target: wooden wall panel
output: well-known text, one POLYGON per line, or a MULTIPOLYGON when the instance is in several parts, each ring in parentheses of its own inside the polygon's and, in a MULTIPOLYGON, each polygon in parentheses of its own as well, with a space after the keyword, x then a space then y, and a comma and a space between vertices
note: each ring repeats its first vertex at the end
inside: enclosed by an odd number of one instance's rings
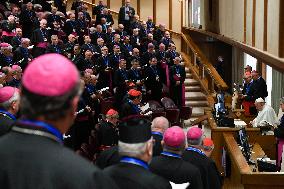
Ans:
POLYGON ((257 0, 256 3, 256 10, 255 27, 255 46, 256 48, 263 49, 263 44, 264 26, 264 0, 257 0))
POLYGON ((244 21, 243 17, 244 5, 244 1, 242 0, 237 0, 239 1, 232 0, 232 21, 231 19, 232 36, 233 38, 239 41, 243 41, 243 35, 244 21))
POLYGON ((135 10, 137 15, 137 0, 131 0, 131 5, 135 10))
POLYGON ((181 7, 182 3, 178 1, 174 0, 172 2, 173 11, 172 18, 173 22, 172 23, 172 30, 177 32, 181 32, 181 26, 182 28, 181 23, 182 15, 180 14, 182 14, 180 10, 181 10, 181 7))
POLYGON ((120 0, 110 0, 110 9, 115 11, 119 11, 120 8, 122 4, 122 1, 120 0))
POLYGON ((253 14, 252 16, 253 10, 253 0, 247 0, 247 15, 246 22, 247 20, 246 27, 246 42, 248 45, 252 45, 252 24, 253 18, 252 20, 253 14))
POLYGON ((148 15, 149 16, 153 16, 153 1, 151 0, 140 0, 140 8, 141 6, 140 15, 140 19, 145 20, 147 20, 148 15))
POLYGON ((156 8, 157 6, 156 15, 156 21, 157 25, 158 23, 162 23, 166 24, 167 29, 169 26, 169 1, 167 0, 156 0, 157 5, 156 8))
POLYGON ((267 41, 267 51, 274 55, 278 56, 278 54, 279 48, 278 50, 279 42, 279 10, 280 0, 269 0, 268 3, 268 22, 267 41))

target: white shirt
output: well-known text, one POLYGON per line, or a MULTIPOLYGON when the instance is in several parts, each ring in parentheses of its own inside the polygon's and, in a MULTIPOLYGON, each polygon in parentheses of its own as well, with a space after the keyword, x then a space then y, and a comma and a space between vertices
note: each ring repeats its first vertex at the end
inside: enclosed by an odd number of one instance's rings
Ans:
POLYGON ((273 125, 277 125, 278 121, 276 114, 273 108, 270 106, 266 104, 265 103, 263 110, 259 111, 257 117, 253 120, 252 125, 253 123, 253 127, 255 127, 259 126, 260 122, 262 121, 266 121, 271 124, 273 125))

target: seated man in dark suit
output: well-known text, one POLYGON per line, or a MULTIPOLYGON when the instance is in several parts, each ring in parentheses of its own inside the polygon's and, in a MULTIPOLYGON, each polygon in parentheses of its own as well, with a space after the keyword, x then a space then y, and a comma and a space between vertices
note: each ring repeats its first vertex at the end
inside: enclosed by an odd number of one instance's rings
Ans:
POLYGON ((222 183, 220 173, 219 173, 215 163, 212 159, 208 158, 205 153, 201 150, 202 148, 203 132, 200 128, 193 126, 188 130, 187 134, 188 148, 186 148, 182 156, 183 159, 188 162, 196 166, 199 170, 200 171, 204 189, 221 189, 222 187, 222 183))
POLYGON ((155 156, 159 156, 160 154, 163 150, 161 142, 162 142, 164 133, 165 131, 169 126, 169 121, 164 117, 157 117, 153 119, 151 129, 152 127, 152 136, 155 141, 155 145, 153 147, 153 157, 155 156))
POLYGON ((104 173, 110 176, 120 188, 139 188, 148 189, 158 188, 162 189, 171 188, 170 184, 164 179, 150 172, 148 165, 152 157, 152 151, 153 143, 151 135, 151 122, 145 119, 139 118, 132 118, 121 124, 119 128, 120 128, 118 149, 119 149, 119 153, 122 157, 119 163, 104 169, 104 173))
POLYGON ((172 186, 186 186, 192 189, 203 189, 203 187, 200 172, 197 167, 186 161, 182 160, 181 155, 184 149, 185 145, 185 134, 182 128, 176 126, 167 129, 164 134, 163 145, 163 151, 160 155, 153 158, 150 165, 150 170, 154 173, 166 179, 171 182, 172 186))
POLYGON ((141 102, 142 98, 142 94, 141 92, 134 89, 132 89, 128 91, 128 97, 126 101, 121 107, 120 114, 120 116, 122 119, 127 117, 129 116, 136 115, 140 115, 141 110, 140 109, 138 106, 141 102))
POLYGON ((76 117, 76 111, 82 88, 78 71, 71 61, 59 54, 48 54, 40 57, 31 62, 24 73, 22 81, 21 98, 20 106, 22 115, 25 119, 20 120, 13 126, 11 131, 4 136, 0 138, 0 159, 1 163, 0 178, 5 178, 0 180, 0 186, 4 188, 19 188, 33 188, 43 186, 46 188, 67 188, 71 189, 88 188, 113 188, 112 181, 102 174, 100 170, 93 165, 63 146, 63 133, 66 133, 76 117), (21 158, 16 155, 21 150, 21 158), (57 179, 64 174, 61 179, 57 179))
POLYGON ((5 134, 10 131, 16 119, 16 115, 19 109, 19 103, 20 97, 19 90, 16 88, 7 86, 7 87, 0 88, 0 121, 1 125, 0 130, 0 136, 4 135, 5 134))
POLYGON ((61 48, 58 44, 58 36, 56 35, 52 35, 51 38, 51 44, 47 46, 46 53, 54 53, 63 54, 63 50, 61 48))

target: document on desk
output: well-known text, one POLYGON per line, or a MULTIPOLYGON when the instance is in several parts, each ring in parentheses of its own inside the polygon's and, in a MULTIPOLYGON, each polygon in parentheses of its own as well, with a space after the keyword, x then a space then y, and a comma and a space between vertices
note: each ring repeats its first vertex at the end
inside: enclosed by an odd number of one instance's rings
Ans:
POLYGON ((176 184, 172 182, 170 182, 170 183, 172 187, 172 189, 186 189, 189 185, 190 187, 190 183, 176 184))

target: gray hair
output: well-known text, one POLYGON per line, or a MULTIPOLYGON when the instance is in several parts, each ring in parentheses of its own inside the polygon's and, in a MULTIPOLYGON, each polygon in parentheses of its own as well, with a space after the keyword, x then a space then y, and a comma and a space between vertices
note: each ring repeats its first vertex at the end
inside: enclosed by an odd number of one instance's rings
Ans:
POLYGON ((28 119, 36 119, 40 116, 43 116, 46 120, 55 121, 59 120, 67 115, 71 107, 72 101, 76 96, 80 96, 81 92, 82 92, 82 88, 80 80, 78 80, 78 82, 74 88, 69 92, 66 94, 59 96, 54 97, 50 97, 34 94, 30 92, 23 86, 22 85, 22 90, 20 102, 21 112, 24 117, 28 119))
POLYGON ((168 119, 162 116, 158 117, 157 117, 153 119, 151 127, 152 130, 157 128, 158 129, 162 129, 163 131, 163 132, 169 127, 169 123, 168 119))
POLYGON ((281 103, 284 104, 284 97, 281 97, 280 100, 280 105, 281 103))
POLYGON ((200 139, 187 139, 188 145, 195 145, 199 146, 203 144, 202 143, 203 137, 198 138, 200 139))
POLYGON ((142 143, 138 143, 132 144, 126 143, 119 141, 118 144, 118 149, 120 156, 123 156, 136 157, 136 158, 141 156, 142 155, 146 152, 147 146, 149 142, 152 142, 152 139, 149 140, 149 141, 142 143))
POLYGON ((18 92, 15 91, 12 97, 8 100, 2 103, 0 103, 0 108, 1 108, 7 111, 11 106, 13 102, 18 101, 20 100, 20 96, 18 92))
POLYGON ((21 41, 21 43, 30 42, 30 39, 28 38, 22 38, 21 41))

